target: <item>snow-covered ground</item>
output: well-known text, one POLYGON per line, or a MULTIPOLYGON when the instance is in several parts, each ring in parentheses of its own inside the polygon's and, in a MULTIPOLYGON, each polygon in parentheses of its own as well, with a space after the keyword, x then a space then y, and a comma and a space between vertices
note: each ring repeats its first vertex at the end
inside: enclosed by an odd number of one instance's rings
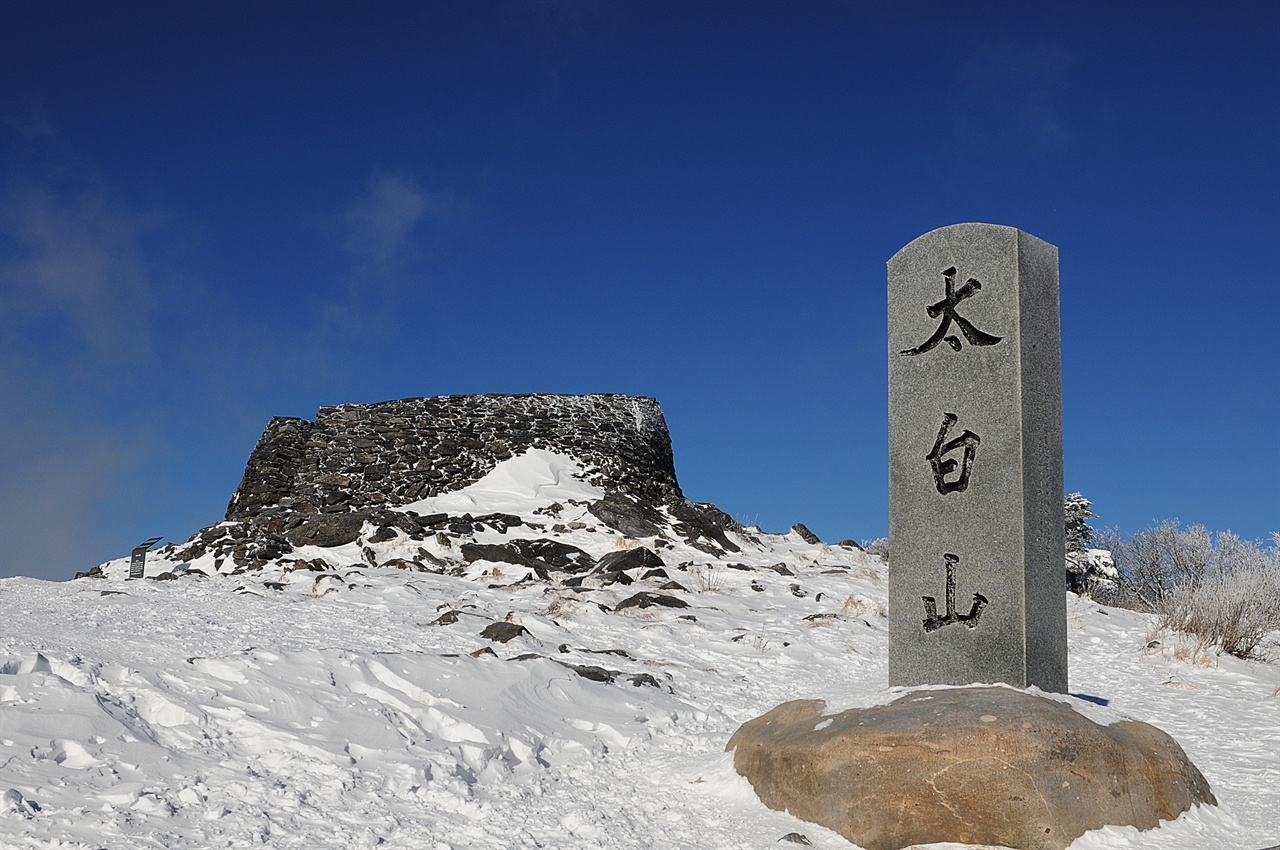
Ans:
MULTIPOLYGON (((722 749, 738 725, 788 699, 822 698, 842 707, 883 701, 886 696, 886 567, 857 548, 806 543, 795 535, 752 534, 738 553, 717 559, 678 540, 657 547, 666 575, 633 570, 630 585, 589 574, 576 589, 511 564, 462 560, 458 540, 442 534, 425 548, 447 566, 437 573, 370 565, 424 558, 406 538, 298 552, 310 564, 280 563, 237 575, 218 573, 211 555, 184 565, 153 554, 146 573, 187 572, 173 581, 129 580, 126 559, 105 565, 106 578, 53 583, 17 577, 0 581, 0 848, 475 848, 773 848, 788 833, 801 833, 817 848, 852 848, 839 835, 762 806, 722 749), (681 601, 689 607, 618 605, 641 591, 681 601), (495 622, 520 625, 526 630, 504 643, 480 634, 495 622)), ((1177 638, 1153 635, 1149 617, 1069 598, 1071 692, 1155 725, 1174 735, 1209 781, 1221 805, 1196 809, 1150 832, 1110 827, 1081 836, 1072 850, 1258 848, 1280 844, 1280 665, 1198 654, 1177 638)), ((578 482, 570 459, 531 451, 464 491, 410 507, 421 513, 505 511, 525 521, 503 533, 488 527, 467 540, 496 544, 516 538, 550 538, 577 546, 596 558, 638 545, 602 526, 585 508, 600 493, 578 482)), ((1280 634, 1264 648, 1280 657, 1280 634)))

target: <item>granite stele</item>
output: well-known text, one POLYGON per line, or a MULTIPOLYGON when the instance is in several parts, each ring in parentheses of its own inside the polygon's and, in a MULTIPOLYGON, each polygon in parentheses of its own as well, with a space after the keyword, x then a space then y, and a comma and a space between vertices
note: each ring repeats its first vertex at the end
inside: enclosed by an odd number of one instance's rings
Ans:
POLYGON ((911 242, 889 261, 890 544, 889 685, 912 688, 889 704, 831 711, 823 700, 789 701, 742 725, 727 744, 737 769, 767 806, 825 826, 868 850, 901 850, 944 842, 1038 850, 1064 850, 1084 833, 1110 824, 1148 830, 1198 804, 1217 804, 1208 783, 1173 739, 1151 725, 1128 719, 1102 725, 1079 712, 1073 699, 1029 692, 1028 687, 1066 693, 1066 613, 1057 248, 1012 227, 969 223, 936 229, 911 242))
POLYGON ((1061 401, 1057 248, 1013 227, 966 222, 931 231, 902 248, 888 263, 890 539, 889 685, 998 683, 1062 692, 1067 690, 1061 401))

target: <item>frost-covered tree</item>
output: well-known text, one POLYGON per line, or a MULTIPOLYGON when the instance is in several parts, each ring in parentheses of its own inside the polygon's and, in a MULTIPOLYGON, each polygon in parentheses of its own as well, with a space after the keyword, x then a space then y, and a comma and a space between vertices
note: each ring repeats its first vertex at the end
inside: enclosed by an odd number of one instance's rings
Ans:
POLYGON ((1088 524, 1088 520, 1098 518, 1091 510, 1091 501, 1077 491, 1068 495, 1064 502, 1066 541, 1066 552, 1075 552, 1087 550, 1095 540, 1095 530, 1088 524))
POLYGON ((1201 640, 1205 646, 1243 658, 1253 656, 1268 635, 1280 628, 1280 536, 1273 535, 1271 545, 1245 540, 1230 532, 1211 533, 1201 524, 1183 528, 1177 520, 1169 520, 1125 540, 1112 530, 1103 536, 1115 553, 1121 578, 1113 602, 1158 613, 1160 628, 1189 633, 1201 640))
POLYGON ((1185 528, 1176 520, 1167 520, 1125 539, 1112 529, 1104 535, 1103 545, 1112 551, 1127 591, 1135 597, 1136 607, 1154 611, 1162 599, 1174 588, 1180 586, 1197 587, 1209 572, 1215 561, 1213 535, 1204 525, 1194 524, 1185 528))
POLYGON ((1098 586, 1109 587, 1118 575, 1110 550, 1091 548, 1095 541, 1095 530, 1087 521, 1098 517, 1091 509, 1091 501, 1078 492, 1074 492, 1065 497, 1064 506, 1066 541, 1066 576, 1069 589, 1075 592, 1098 586))

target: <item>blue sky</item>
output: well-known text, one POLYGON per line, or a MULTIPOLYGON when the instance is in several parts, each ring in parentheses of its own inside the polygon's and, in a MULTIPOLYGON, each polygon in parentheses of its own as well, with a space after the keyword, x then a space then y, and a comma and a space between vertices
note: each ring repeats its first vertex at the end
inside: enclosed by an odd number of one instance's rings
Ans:
POLYGON ((886 260, 911 239, 938 226, 970 220, 1015 225, 1060 247, 1066 487, 1091 497, 1104 525, 1130 533, 1169 517, 1259 539, 1280 528, 1279 273, 1280 7, 1272 3, 835 3, 831 2, 91 3, 10 0, 0 5, 0 573, 65 578, 157 534, 176 541, 221 518, 252 447, 272 414, 312 418, 320 405, 468 392, 623 392, 662 401, 685 494, 775 531, 803 521, 826 540, 875 538, 887 533, 886 260))

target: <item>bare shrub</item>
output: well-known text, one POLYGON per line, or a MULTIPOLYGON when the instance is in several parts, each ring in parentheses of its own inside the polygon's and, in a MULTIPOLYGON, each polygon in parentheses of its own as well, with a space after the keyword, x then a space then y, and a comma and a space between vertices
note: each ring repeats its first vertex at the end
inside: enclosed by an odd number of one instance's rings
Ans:
POLYGON ((881 558, 887 562, 889 558, 889 538, 883 537, 875 539, 862 541, 861 548, 869 554, 877 556, 881 558))
POLYGON ((691 566, 689 570, 692 580, 693 589, 697 592, 704 593, 717 592, 722 589, 724 582, 724 573, 711 564, 699 564, 691 566))
POLYGON ((848 595, 842 607, 843 614, 855 617, 862 617, 869 616, 875 609, 874 603, 864 597, 853 595, 848 595))
POLYGON ((1099 602, 1158 614, 1157 630, 1195 636, 1200 649, 1245 658, 1254 655, 1269 633, 1280 629, 1280 535, 1273 534, 1270 546, 1242 539, 1231 532, 1212 534, 1199 524, 1181 528, 1177 520, 1169 520, 1124 540, 1113 528, 1102 535, 1101 543, 1112 551, 1119 574, 1113 587, 1099 589, 1093 595, 1099 602))
POLYGON ((1266 548, 1225 531, 1218 535, 1211 566, 1197 581, 1175 586, 1160 599, 1156 607, 1163 627, 1196 635, 1222 652, 1242 658, 1250 657, 1270 632, 1280 629, 1280 549, 1266 548))
POLYGON ((572 616, 580 607, 580 603, 573 595, 565 596, 558 593, 553 593, 544 615, 553 619, 566 619, 572 616))
POLYGON ((1101 536, 1102 547, 1110 551, 1119 575, 1119 584, 1107 603, 1154 612, 1162 599, 1177 586, 1197 585, 1209 571, 1214 555, 1212 536, 1203 525, 1192 525, 1183 530, 1177 520, 1167 520, 1154 527, 1124 540, 1114 528, 1101 536))

